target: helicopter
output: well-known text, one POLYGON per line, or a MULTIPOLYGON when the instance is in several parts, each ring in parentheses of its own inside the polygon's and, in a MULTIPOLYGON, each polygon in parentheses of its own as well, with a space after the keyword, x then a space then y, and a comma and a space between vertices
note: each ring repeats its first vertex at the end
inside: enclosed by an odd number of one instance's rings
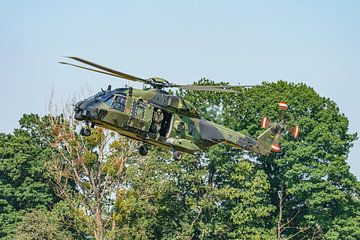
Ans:
POLYGON ((82 64, 80 65, 63 61, 59 63, 119 78, 146 84, 152 87, 145 89, 137 89, 130 87, 112 89, 110 84, 106 90, 102 90, 95 95, 74 104, 74 118, 85 123, 79 133, 84 136, 91 136, 91 129, 96 126, 112 130, 124 136, 141 142, 138 150, 140 155, 147 155, 149 145, 160 147, 171 148, 174 160, 181 160, 183 153, 198 154, 217 144, 224 144, 260 155, 267 155, 271 152, 281 153, 280 138, 284 132, 289 132, 295 139, 301 135, 299 126, 288 127, 285 122, 284 115, 289 105, 285 102, 279 102, 280 116, 280 122, 272 122, 267 117, 261 118, 260 127, 266 130, 256 139, 201 118, 201 112, 192 104, 180 96, 172 95, 162 89, 167 88, 176 88, 194 91, 207 91, 231 93, 236 93, 233 87, 253 87, 251 86, 235 86, 183 85, 171 83, 162 78, 154 77, 146 79, 124 73, 89 61, 78 57, 66 57, 82 64))

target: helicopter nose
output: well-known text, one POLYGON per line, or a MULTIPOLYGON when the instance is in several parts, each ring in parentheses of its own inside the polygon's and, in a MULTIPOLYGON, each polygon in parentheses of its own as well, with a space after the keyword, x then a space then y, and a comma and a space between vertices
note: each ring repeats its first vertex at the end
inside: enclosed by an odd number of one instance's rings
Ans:
POLYGON ((74 105, 75 114, 76 113, 77 113, 82 109, 80 108, 81 104, 85 101, 80 101, 78 102, 74 105))
POLYGON ((97 110, 95 105, 95 101, 91 100, 86 100, 88 101, 81 101, 75 104, 74 108, 75 116, 74 116, 76 120, 82 121, 85 120, 90 120, 97 117, 97 110))
POLYGON ((75 116, 74 116, 76 120, 83 121, 81 120, 85 120, 85 116, 83 114, 84 109, 81 106, 84 101, 79 101, 81 102, 76 103, 74 107, 75 116))

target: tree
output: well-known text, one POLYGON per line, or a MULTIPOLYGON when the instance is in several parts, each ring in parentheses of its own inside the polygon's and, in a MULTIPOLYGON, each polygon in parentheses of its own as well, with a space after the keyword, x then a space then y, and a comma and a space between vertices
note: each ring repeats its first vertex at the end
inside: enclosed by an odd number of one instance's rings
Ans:
POLYGON ((14 134, 6 134, 0 133, 0 238, 11 238, 10 236, 16 227, 14 226, 21 220, 23 215, 28 211, 35 208, 44 209, 49 209, 59 200, 54 193, 48 181, 48 175, 46 169, 46 165, 51 157, 51 151, 50 146, 42 141, 42 136, 44 136, 44 132, 40 132, 39 129, 46 129, 39 126, 45 126, 48 118, 41 118, 37 115, 33 114, 23 116, 20 120, 20 128, 14 130, 14 134))
POLYGON ((52 116, 51 124, 53 140, 51 144, 53 151, 52 162, 48 167, 53 176, 53 183, 57 194, 68 203, 72 221, 67 223, 81 233, 88 237, 93 237, 97 239, 114 239, 117 231, 116 226, 116 219, 113 213, 115 197, 125 188, 123 176, 127 161, 132 158, 137 151, 135 142, 104 129, 97 127, 89 137, 83 137, 76 132, 76 128, 79 123, 75 121, 71 115, 52 116))
MULTIPOLYGON (((251 159, 266 172, 270 183, 269 200, 277 209, 272 228, 277 228, 277 234, 279 239, 283 237, 316 239, 324 237, 329 231, 333 237, 336 231, 332 226, 341 219, 355 215, 359 208, 359 184, 354 176, 350 172, 346 161, 348 154, 356 135, 348 133, 348 120, 339 110, 335 103, 329 99, 318 95, 314 90, 303 84, 291 84, 281 81, 275 83, 265 83, 252 89, 240 90, 238 94, 206 94, 194 92, 185 95, 192 101, 196 100, 197 105, 205 112, 211 110, 205 115, 235 130, 243 132, 257 137, 261 133, 258 123, 264 115, 274 120, 278 120, 277 105, 278 101, 288 101, 291 107, 287 115, 289 124, 298 123, 302 129, 302 137, 298 140, 291 139, 288 135, 284 137, 282 144, 286 154, 280 157, 275 154, 263 157, 251 155, 251 159), (221 107, 214 111, 213 104, 221 107)), ((197 84, 211 84, 209 80, 202 80, 197 84)), ((354 224, 351 230, 355 234, 358 230, 354 224)), ((340 221, 343 225, 345 221, 340 221)))

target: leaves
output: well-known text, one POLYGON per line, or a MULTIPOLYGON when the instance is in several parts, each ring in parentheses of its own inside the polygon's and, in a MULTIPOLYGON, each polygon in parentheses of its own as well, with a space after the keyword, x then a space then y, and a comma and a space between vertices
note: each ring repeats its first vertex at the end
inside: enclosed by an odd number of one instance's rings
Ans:
POLYGON ((24 115, 20 122, 21 128, 15 130, 13 134, 0 134, 0 237, 4 237, 14 231, 14 226, 28 210, 35 208, 46 208, 50 207, 58 201, 53 191, 49 182, 49 175, 46 171, 46 164, 50 159, 51 153, 50 146, 44 141, 45 133, 48 128, 44 127, 40 132, 40 126, 47 121, 47 118, 42 118, 33 114, 28 115, 24 115))
MULTIPOLYGON (((348 121, 334 102, 327 98, 319 96, 313 89, 303 84, 296 84, 279 81, 275 83, 265 83, 251 89, 240 90, 238 94, 220 94, 191 92, 184 94, 197 105, 195 106, 205 111, 203 117, 217 122, 234 130, 257 137, 262 132, 258 123, 264 115, 275 121, 279 118, 277 105, 279 101, 285 101, 289 103, 290 107, 286 117, 289 124, 297 124, 301 126, 302 135, 299 139, 295 140, 285 134, 282 145, 286 155, 279 157, 273 154, 263 157, 251 155, 251 158, 257 166, 265 172, 270 185, 267 195, 268 200, 276 210, 274 216, 281 216, 278 224, 273 220, 269 227, 281 226, 278 230, 285 237, 303 238, 320 237, 331 229, 330 226, 335 219, 351 213, 346 213, 349 206, 359 201, 359 184, 350 172, 346 159, 353 142, 357 139, 356 134, 348 133, 348 121), (279 193, 282 193, 284 206, 280 206, 279 193), (214 105, 221 106, 220 108, 215 108, 214 105), (285 186, 282 191, 281 185, 285 186), (216 109, 215 113, 211 110, 216 109)), ((236 196, 234 189, 226 187, 226 183, 231 183, 227 178, 230 169, 234 168, 231 163, 224 164, 224 168, 220 167, 218 159, 230 154, 247 157, 246 153, 223 148, 218 156, 210 150, 209 154, 213 167, 220 174, 215 179, 225 189, 229 190, 232 195, 236 196)), ((197 83, 206 85, 210 81, 202 80, 197 83)), ((243 176, 239 175, 238 180, 242 180, 243 176)), ((235 161, 231 157, 228 162, 235 161)), ((242 184, 239 188, 246 186, 246 184, 242 184)), ((252 208, 247 208, 250 212, 252 208)))

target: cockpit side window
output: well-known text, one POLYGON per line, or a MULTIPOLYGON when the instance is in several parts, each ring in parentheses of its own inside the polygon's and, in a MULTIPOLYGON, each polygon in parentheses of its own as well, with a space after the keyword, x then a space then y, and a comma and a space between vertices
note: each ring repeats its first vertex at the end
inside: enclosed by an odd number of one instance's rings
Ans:
POLYGON ((126 105, 126 97, 121 96, 117 95, 116 94, 113 98, 111 105, 112 107, 113 108, 119 111, 124 112, 126 105))

